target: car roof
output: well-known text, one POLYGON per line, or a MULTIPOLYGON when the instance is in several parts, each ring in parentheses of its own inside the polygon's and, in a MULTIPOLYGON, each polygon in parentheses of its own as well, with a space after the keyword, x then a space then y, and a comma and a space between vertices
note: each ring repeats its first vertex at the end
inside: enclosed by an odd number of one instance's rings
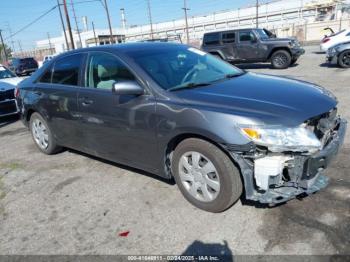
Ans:
POLYGON ((207 32, 203 34, 205 35, 208 34, 218 33, 222 33, 236 31, 245 31, 250 30, 263 29, 261 28, 241 28, 239 29, 230 29, 218 31, 207 32))
POLYGON ((118 51, 122 52, 127 51, 151 50, 173 46, 185 46, 187 45, 177 43, 169 42, 135 42, 131 43, 125 43, 109 45, 95 46, 96 47, 81 48, 69 51, 54 57, 60 57, 72 54, 87 52, 96 51, 118 51))

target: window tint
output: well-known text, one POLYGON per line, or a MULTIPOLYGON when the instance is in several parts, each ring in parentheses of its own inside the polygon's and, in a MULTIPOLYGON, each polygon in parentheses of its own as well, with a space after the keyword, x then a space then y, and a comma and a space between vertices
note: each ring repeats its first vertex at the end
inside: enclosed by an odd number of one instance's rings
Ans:
POLYGON ((235 33, 233 32, 229 32, 227 33, 223 33, 222 36, 222 41, 225 43, 234 43, 235 41, 235 33))
POLYGON ((253 40, 254 38, 255 40, 255 38, 252 32, 240 32, 239 35, 240 42, 249 42, 253 40))
POLYGON ((94 88, 107 89, 112 89, 113 82, 128 81, 134 81, 135 79, 134 75, 129 71, 127 67, 120 62, 117 58, 110 54, 95 52, 97 53, 92 53, 89 57, 87 70, 86 77, 86 86, 94 88))
POLYGON ((72 85, 76 86, 78 85, 79 77, 79 72, 82 61, 83 55, 81 54, 74 54, 76 55, 72 55, 62 58, 55 62, 52 79, 52 83, 66 85, 72 85))
POLYGON ((204 40, 203 40, 206 46, 207 45, 215 45, 220 43, 220 34, 218 33, 211 33, 209 34, 205 34, 204 36, 204 40))
POLYGON ((41 83, 51 83, 52 70, 52 66, 51 65, 39 79, 38 82, 41 83))

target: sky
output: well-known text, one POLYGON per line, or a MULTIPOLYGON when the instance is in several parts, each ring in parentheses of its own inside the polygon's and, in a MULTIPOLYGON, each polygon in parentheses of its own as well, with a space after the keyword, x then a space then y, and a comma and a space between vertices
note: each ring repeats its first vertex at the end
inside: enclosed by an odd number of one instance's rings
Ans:
MULTIPOLYGON (((37 22, 21 32, 10 38, 10 32, 15 33, 52 8, 57 4, 57 0, 0 0, 0 29, 6 44, 18 51, 19 51, 21 46, 23 50, 28 50, 34 48, 37 40, 47 39, 47 32, 52 37, 61 36, 62 28, 57 7, 37 22)), ((106 0, 109 7, 113 29, 121 26, 120 8, 124 8, 127 22, 128 25, 136 25, 147 24, 149 20, 147 10, 147 0, 106 0)), ((67 0, 68 8, 71 18, 71 26, 75 28, 71 3, 73 1, 79 28, 83 29, 82 17, 87 15, 90 28, 92 20, 95 24, 95 28, 101 29, 108 28, 106 15, 100 0, 67 0)), ((235 9, 252 5, 257 1, 254 0, 187 0, 188 14, 190 16, 206 14, 229 9, 235 9)), ((153 23, 169 21, 176 19, 183 18, 184 14, 182 9, 184 2, 183 0, 150 0, 153 23)))

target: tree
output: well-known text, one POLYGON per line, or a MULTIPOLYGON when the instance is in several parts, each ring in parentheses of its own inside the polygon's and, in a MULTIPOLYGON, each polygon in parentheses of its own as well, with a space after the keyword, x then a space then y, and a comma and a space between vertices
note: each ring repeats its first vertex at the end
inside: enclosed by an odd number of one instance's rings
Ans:
POLYGON ((0 43, 0 61, 3 62, 7 59, 5 59, 4 46, 5 46, 6 53, 8 58, 8 60, 11 56, 12 51, 10 47, 5 44, 3 47, 0 43))

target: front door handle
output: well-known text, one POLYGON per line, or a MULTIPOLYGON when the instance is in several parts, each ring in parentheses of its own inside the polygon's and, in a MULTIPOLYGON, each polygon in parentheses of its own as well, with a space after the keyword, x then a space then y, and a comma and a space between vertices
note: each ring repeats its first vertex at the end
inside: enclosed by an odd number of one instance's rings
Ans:
POLYGON ((88 106, 92 104, 93 104, 94 101, 90 99, 86 98, 84 98, 80 101, 83 101, 80 103, 84 106, 88 106))

